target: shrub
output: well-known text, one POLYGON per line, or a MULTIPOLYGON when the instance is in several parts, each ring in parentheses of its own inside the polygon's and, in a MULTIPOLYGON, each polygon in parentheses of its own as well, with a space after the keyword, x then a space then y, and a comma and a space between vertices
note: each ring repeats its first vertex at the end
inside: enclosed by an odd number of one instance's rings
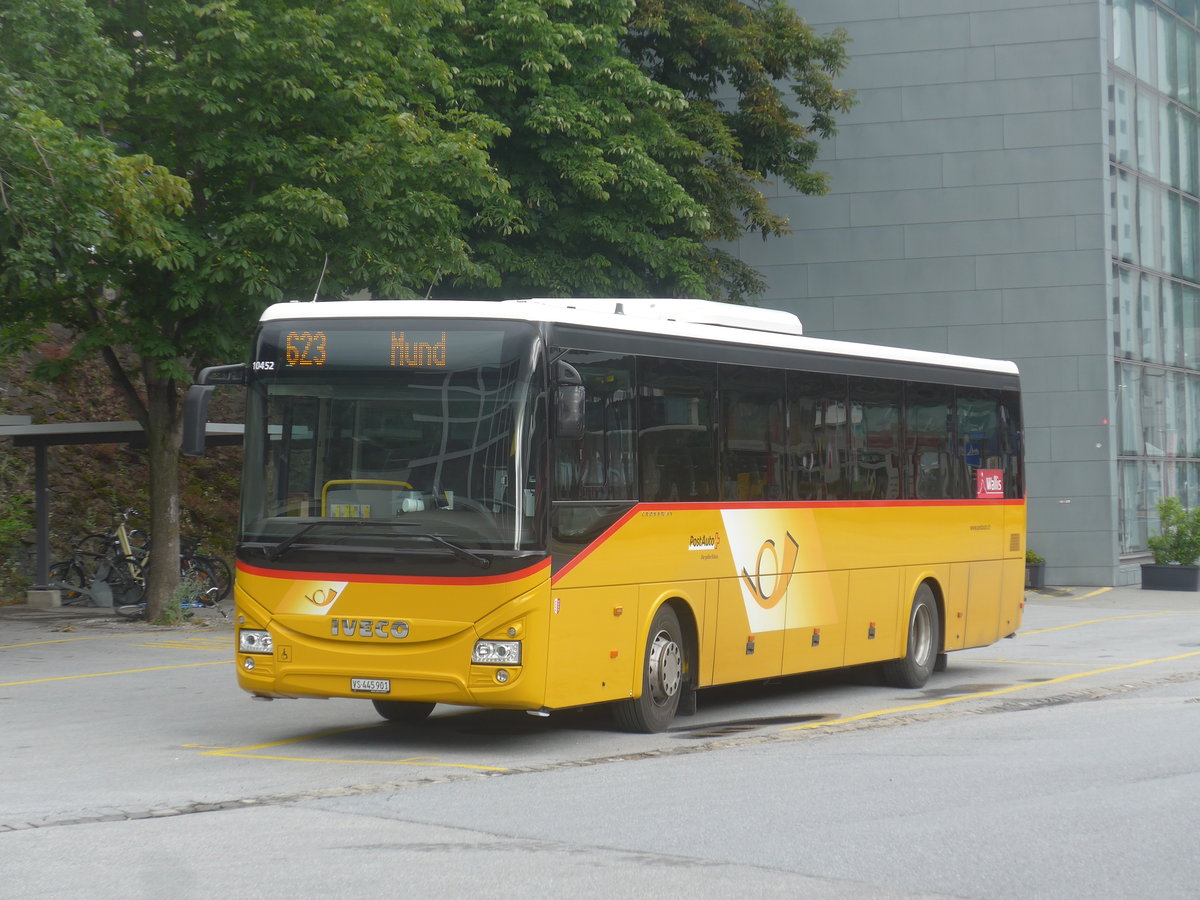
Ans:
POLYGON ((1200 556, 1200 508, 1186 510, 1177 496, 1159 500, 1157 504, 1160 522, 1160 534, 1148 538, 1148 544, 1156 564, 1165 565, 1194 565, 1200 556))

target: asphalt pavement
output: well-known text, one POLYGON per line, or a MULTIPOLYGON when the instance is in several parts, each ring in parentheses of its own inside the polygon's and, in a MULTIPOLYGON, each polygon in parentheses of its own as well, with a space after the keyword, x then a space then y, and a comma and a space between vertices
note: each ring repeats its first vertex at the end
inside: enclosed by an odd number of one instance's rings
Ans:
POLYGON ((723 898, 733 894, 830 899, 1196 897, 1200 866, 1188 843, 1200 827, 1193 798, 1200 795, 1194 748, 1200 729, 1199 593, 1130 588, 1056 587, 1026 592, 1026 618, 1015 640, 960 652, 921 690, 900 690, 849 675, 800 677, 705 690, 698 711, 660 735, 627 734, 614 727, 605 710, 562 711, 545 720, 513 712, 440 707, 418 728, 386 723, 363 701, 252 703, 232 679, 233 620, 204 609, 183 625, 166 628, 122 619, 101 608, 0 606, 0 756, 19 777, 7 778, 0 808, 0 898, 84 897, 369 896, 393 881, 410 897, 468 896, 508 885, 528 896, 723 898))

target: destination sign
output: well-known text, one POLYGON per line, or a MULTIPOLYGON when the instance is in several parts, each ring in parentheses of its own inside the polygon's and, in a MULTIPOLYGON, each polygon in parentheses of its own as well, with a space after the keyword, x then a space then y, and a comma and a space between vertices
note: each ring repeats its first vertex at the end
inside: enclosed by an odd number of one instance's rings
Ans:
MULTIPOLYGON (((390 336, 390 351, 387 364, 393 367, 445 368, 447 364, 447 335, 445 331, 439 333, 436 340, 428 340, 416 335, 410 337, 407 331, 391 331, 390 336)), ((284 362, 287 367, 323 366, 327 363, 330 339, 328 333, 322 330, 310 331, 290 331, 286 333, 284 349, 284 362)))
POLYGON ((252 368, 257 375, 315 375, 321 372, 364 370, 403 370, 433 373, 502 366, 528 356, 528 348, 536 332, 526 323, 471 323, 470 327, 428 320, 363 320, 348 328, 345 321, 293 321, 265 323, 258 337, 252 368))

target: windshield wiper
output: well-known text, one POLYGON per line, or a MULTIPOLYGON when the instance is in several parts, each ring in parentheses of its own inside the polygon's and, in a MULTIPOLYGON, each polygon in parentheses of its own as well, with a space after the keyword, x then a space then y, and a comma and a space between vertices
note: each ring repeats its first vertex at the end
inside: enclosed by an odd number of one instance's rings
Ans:
MULTIPOLYGON (((265 547, 263 551, 265 556, 273 561, 284 555, 304 537, 315 529, 322 526, 346 526, 354 528, 363 528, 381 524, 391 527, 413 527, 418 523, 396 522, 382 523, 356 519, 328 520, 311 522, 303 526, 294 533, 273 546, 265 547)), ((481 568, 490 568, 491 560, 439 535, 430 533, 411 534, 404 537, 423 537, 449 550, 457 558, 471 563, 481 568)))
MULTIPOLYGON (((275 560, 281 557, 307 534, 317 528, 323 526, 347 526, 361 528, 381 524, 370 520, 354 519, 337 519, 335 520, 323 520, 308 523, 274 546, 264 548, 264 555, 271 560, 275 560)), ((416 523, 401 523, 391 522, 387 525, 405 527, 411 527, 416 523)))
POLYGON ((470 562, 481 568, 488 568, 491 564, 491 560, 435 534, 428 533, 421 535, 448 549, 458 558, 470 562))

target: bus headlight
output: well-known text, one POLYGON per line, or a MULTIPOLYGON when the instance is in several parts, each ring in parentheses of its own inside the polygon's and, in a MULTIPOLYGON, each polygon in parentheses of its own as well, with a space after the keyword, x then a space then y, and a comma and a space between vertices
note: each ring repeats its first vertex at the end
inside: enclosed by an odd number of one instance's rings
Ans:
POLYGON ((239 632, 239 652, 247 653, 268 654, 273 654, 273 641, 269 632, 264 630, 254 630, 244 629, 239 632))
POLYGON ((482 640, 475 643, 472 655, 472 662, 479 664, 510 665, 521 665, 521 641, 496 641, 482 640))

